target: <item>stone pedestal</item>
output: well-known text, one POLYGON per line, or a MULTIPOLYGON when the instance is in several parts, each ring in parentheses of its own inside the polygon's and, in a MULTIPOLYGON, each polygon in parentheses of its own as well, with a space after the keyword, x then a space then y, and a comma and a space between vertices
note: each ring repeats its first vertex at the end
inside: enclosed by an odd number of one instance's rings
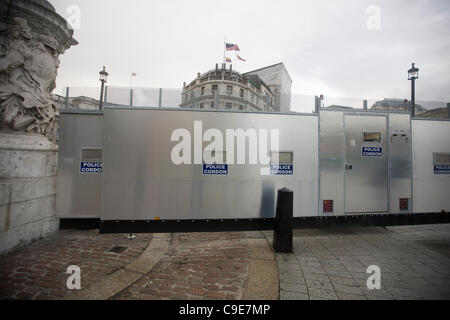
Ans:
POLYGON ((37 135, 10 133, 12 134, 0 133, 0 254, 7 252, 16 247, 25 245, 57 229, 59 224, 55 210, 56 182, 57 154, 57 146, 44 137, 37 135))
POLYGON ((56 142, 58 127, 58 111, 50 96, 55 86, 55 81, 59 64, 59 55, 78 42, 73 37, 73 31, 64 19, 57 14, 53 6, 47 0, 1 0, 0 5, 0 44, 2 51, 0 58, 0 253, 4 253, 16 247, 27 243, 57 229, 58 225, 55 208, 57 152, 57 146, 49 140, 56 142))

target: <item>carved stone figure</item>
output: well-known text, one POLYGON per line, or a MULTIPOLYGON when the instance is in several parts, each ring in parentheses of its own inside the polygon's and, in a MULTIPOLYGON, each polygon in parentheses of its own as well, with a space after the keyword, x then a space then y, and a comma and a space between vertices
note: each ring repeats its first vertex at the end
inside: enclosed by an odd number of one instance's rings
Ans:
POLYGON ((59 55, 71 46, 78 43, 72 37, 73 31, 63 18, 56 13, 54 8, 46 1, 42 0, 11 0, 9 1, 1 1, 0 6, 1 21, 0 26, 0 129, 40 133, 46 136, 52 141, 56 141, 59 115, 50 95, 55 87, 55 81, 59 64, 59 55))

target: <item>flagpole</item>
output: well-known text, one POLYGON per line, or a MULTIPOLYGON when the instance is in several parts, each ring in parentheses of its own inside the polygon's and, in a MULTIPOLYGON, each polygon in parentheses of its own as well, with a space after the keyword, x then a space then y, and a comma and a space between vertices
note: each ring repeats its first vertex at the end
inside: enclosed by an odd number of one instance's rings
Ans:
POLYGON ((225 61, 226 47, 226 39, 224 36, 224 46, 223 59, 223 63, 227 63, 225 61))

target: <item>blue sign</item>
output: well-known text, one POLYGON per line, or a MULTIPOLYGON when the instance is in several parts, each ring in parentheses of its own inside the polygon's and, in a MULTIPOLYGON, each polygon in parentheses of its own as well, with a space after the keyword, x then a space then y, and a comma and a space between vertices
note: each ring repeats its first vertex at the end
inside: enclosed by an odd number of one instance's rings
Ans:
POLYGON ((382 155, 382 147, 364 147, 363 145, 362 150, 362 154, 361 152, 362 157, 381 157, 382 155))
POLYGON ((434 174, 450 174, 450 165, 434 165, 434 174))
POLYGON ((272 175, 293 175, 293 164, 271 164, 270 168, 271 174, 272 175))
POLYGON ((228 173, 228 164, 203 164, 203 174, 212 175, 227 175, 228 173))
POLYGON ((102 162, 94 161, 81 161, 80 164, 80 173, 102 173, 102 162))

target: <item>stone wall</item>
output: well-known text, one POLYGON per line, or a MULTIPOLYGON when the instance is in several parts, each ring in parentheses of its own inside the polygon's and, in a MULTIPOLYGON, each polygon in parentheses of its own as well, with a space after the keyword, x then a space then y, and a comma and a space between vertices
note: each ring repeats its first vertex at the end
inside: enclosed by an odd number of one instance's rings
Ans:
POLYGON ((41 135, 17 133, 0 133, 0 254, 8 252, 17 247, 25 245, 58 229, 59 221, 56 217, 55 204, 56 188, 57 146, 41 135))

